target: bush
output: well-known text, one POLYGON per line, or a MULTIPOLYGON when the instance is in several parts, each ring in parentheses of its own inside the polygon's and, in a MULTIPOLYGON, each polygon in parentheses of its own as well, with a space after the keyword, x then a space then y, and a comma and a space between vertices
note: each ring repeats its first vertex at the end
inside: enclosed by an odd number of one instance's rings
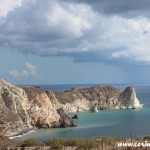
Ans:
POLYGON ((80 145, 83 141, 82 139, 76 139, 78 138, 74 139, 66 139, 64 145, 64 146, 68 147, 66 146, 76 146, 80 145))
POLYGON ((33 139, 27 139, 29 140, 25 140, 21 145, 23 147, 27 147, 40 146, 41 145, 37 140, 33 139))
POLYGON ((50 149, 55 149, 59 150, 63 148, 65 140, 63 139, 51 139, 44 141, 44 143, 46 146, 50 146, 52 148, 50 149))
POLYGON ((100 143, 94 139, 90 139, 92 140, 80 140, 80 143, 78 143, 77 148, 77 150, 89 150, 94 149, 98 147, 100 143))

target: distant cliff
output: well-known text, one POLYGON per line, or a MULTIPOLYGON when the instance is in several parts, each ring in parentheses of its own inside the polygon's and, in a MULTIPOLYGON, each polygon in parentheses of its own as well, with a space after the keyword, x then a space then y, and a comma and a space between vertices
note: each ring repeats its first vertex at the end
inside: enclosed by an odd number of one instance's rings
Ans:
POLYGON ((131 109, 142 108, 143 106, 139 101, 136 96, 135 89, 131 87, 127 87, 123 92, 121 90, 108 86, 103 85, 101 86, 97 86, 89 88, 75 88, 67 91, 61 92, 44 91, 37 87, 24 87, 20 88, 0 78, 0 134, 5 135, 11 135, 19 132, 25 129, 36 127, 42 128, 59 127, 70 127, 77 126, 73 119, 69 118, 65 113, 66 112, 89 111, 94 111, 92 112, 99 111, 105 109, 131 109))
POLYGON ((55 99, 61 103, 64 110, 67 111, 98 111, 106 109, 132 109, 143 108, 143 105, 141 104, 140 103, 136 96, 136 94, 135 89, 131 87, 127 87, 124 91, 122 91, 116 88, 110 86, 102 85, 101 86, 97 86, 88 88, 74 88, 70 90, 63 92, 55 92, 54 91, 55 99))

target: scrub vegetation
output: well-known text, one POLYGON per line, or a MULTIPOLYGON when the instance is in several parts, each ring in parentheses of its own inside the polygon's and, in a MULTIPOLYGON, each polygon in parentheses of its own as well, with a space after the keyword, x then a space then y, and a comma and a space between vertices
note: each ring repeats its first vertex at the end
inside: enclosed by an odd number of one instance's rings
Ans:
POLYGON ((81 139, 77 138, 71 139, 65 139, 61 138, 53 139, 49 139, 42 142, 38 142, 37 140, 33 139, 29 139, 24 141, 13 147, 10 147, 10 149, 23 150, 63 150, 139 150, 143 149, 146 150, 150 150, 150 137, 148 136, 146 137, 140 137, 136 139, 129 139, 113 137, 99 137, 92 139, 81 139), (123 145, 124 146, 118 146, 121 142, 123 145), (128 142, 129 146, 127 145, 128 146, 124 145, 128 142), (134 144, 139 144, 138 143, 142 145, 136 145, 134 144), (141 144, 145 144, 145 147, 141 144), (134 145, 131 146, 131 143, 132 144, 134 145), (145 143, 146 141, 146 145, 145 143), (148 145, 149 143, 149 147, 148 145))

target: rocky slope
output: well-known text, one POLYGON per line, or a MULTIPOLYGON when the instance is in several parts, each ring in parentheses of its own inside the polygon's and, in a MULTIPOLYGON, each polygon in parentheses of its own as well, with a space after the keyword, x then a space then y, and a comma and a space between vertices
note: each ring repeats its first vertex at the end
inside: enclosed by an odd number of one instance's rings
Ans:
POLYGON ((75 111, 73 112, 80 111, 97 111, 105 109, 132 109, 141 108, 143 107, 142 103, 141 105, 138 99, 137 100, 135 89, 131 87, 127 87, 124 91, 122 91, 116 88, 110 86, 102 85, 101 86, 97 86, 88 88, 74 88, 68 91, 62 92, 54 92, 55 98, 53 95, 53 101, 59 101, 60 104, 56 104, 59 108, 61 103, 62 106, 61 107, 66 111, 75 111))
POLYGON ((67 91, 61 92, 44 91, 37 87, 24 87, 20 88, 0 78, 0 135, 11 135, 28 128, 38 127, 42 128, 57 127, 70 127, 77 126, 73 119, 71 119, 64 113, 66 112, 89 111, 97 111, 105 109, 125 109, 140 108, 144 107, 140 103, 136 96, 135 89, 131 87, 126 88, 123 92, 121 90, 108 86, 103 85, 101 86, 97 86, 89 88, 75 88, 67 91))

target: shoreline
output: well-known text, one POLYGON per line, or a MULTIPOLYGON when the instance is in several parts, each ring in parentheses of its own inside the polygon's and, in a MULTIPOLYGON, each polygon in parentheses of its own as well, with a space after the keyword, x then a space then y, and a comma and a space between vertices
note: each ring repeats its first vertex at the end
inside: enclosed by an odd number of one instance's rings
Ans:
POLYGON ((14 139, 18 137, 22 137, 22 136, 30 134, 34 132, 36 132, 40 130, 39 128, 27 128, 15 134, 8 136, 6 136, 10 139, 14 139))
MULTIPOLYGON (((15 134, 8 136, 6 136, 10 139, 14 139, 18 138, 17 139, 24 136, 28 135, 31 136, 29 135, 35 132, 37 132, 41 130, 42 130, 46 129, 44 128, 27 128, 15 134)), ((138 110, 149 110, 149 108, 147 109, 144 108, 140 109, 116 109, 108 110, 110 109, 105 110, 101 110, 101 112, 106 112, 104 111, 109 112, 114 111, 112 112, 121 111, 127 111, 127 112, 131 110, 133 111, 138 110)), ((86 113, 95 114, 100 113, 100 111, 96 112, 86 111, 82 112, 79 113, 79 114, 76 115, 80 116, 80 113, 83 114, 82 113, 84 114, 86 113)), ((71 118, 74 114, 76 114, 75 112, 69 112, 67 115, 71 118)), ((65 129, 63 128, 46 128, 47 129, 65 129)), ((147 136, 147 134, 145 135, 141 135, 143 136, 147 136)), ((81 127, 84 128, 89 128, 87 127, 81 127)), ((115 136, 113 135, 108 135, 111 136, 115 136)), ((101 135, 99 136, 103 136, 105 135, 101 135)), ((121 137, 123 136, 119 136, 117 137, 121 137)))

